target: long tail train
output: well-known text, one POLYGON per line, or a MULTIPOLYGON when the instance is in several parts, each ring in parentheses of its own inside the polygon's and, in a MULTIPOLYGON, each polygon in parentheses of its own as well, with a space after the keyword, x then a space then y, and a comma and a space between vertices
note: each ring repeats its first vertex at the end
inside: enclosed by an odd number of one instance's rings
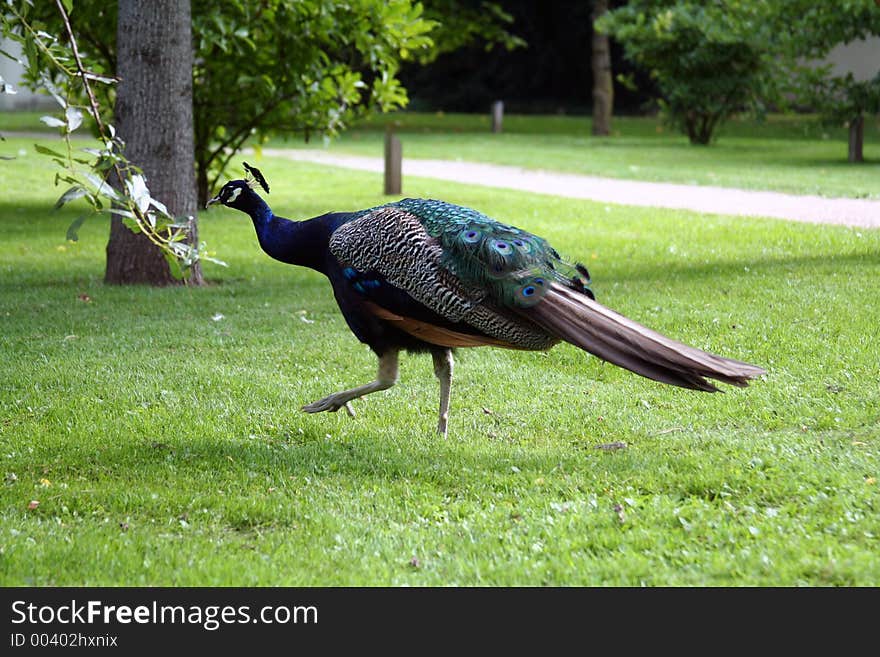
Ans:
POLYGON ((685 388, 714 392, 719 389, 706 379, 712 379, 744 388, 751 379, 766 373, 764 369, 741 361, 725 358, 679 342, 650 329, 610 309, 580 293, 558 284, 553 283, 540 303, 530 308, 522 310, 522 314, 556 336, 607 361, 654 380, 685 388))

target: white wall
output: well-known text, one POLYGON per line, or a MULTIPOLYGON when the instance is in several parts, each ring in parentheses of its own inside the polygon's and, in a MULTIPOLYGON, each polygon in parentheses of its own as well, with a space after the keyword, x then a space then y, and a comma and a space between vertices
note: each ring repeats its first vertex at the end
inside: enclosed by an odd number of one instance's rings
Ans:
MULTIPOLYGON (((21 84, 21 77, 24 69, 20 64, 0 54, 0 75, 6 83, 12 85, 17 92, 16 94, 10 94, 0 93, 0 111, 7 110, 24 110, 53 109, 57 108, 57 104, 50 96, 43 94, 35 94, 21 84)), ((20 56, 21 51, 18 43, 10 40, 1 40, 0 49, 16 57, 20 56)))
POLYGON ((837 46, 831 51, 824 62, 832 64, 833 73, 837 75, 844 75, 850 71, 856 79, 861 81, 871 79, 880 73, 880 37, 871 37, 865 40, 859 40, 837 46))

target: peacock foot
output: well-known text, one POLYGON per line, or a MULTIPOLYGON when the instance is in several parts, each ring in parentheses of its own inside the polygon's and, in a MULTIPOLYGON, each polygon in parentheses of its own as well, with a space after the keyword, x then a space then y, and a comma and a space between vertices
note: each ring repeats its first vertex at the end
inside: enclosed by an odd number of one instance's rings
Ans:
POLYGON ((329 412, 335 412, 344 407, 349 416, 354 417, 355 413, 350 403, 350 397, 347 392, 335 393, 307 405, 303 406, 301 410, 308 413, 329 412))

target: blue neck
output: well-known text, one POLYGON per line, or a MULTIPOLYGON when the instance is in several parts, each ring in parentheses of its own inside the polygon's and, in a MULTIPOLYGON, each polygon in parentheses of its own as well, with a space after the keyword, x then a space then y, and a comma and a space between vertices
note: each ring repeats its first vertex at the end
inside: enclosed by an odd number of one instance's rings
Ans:
POLYGON ((258 196, 252 207, 247 211, 253 222, 261 248, 271 257, 285 263, 309 267, 324 272, 326 268, 325 261, 330 232, 324 222, 319 221, 320 218, 301 222, 296 222, 275 215, 267 204, 258 196))

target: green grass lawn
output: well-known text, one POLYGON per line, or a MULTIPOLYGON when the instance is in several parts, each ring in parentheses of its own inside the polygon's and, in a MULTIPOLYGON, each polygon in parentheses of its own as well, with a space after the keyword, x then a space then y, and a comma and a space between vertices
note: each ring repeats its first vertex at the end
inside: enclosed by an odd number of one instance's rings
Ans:
MULTIPOLYGON (((229 267, 207 264, 204 288, 107 287, 102 282, 106 226, 90 219, 76 244, 63 241, 75 208, 53 213, 52 164, 13 139, 6 146, 27 153, 0 169, 0 314, 0 585, 880 585, 880 358, 880 232, 623 207, 408 178, 405 192, 469 205, 547 237, 560 251, 589 265, 599 300, 675 338, 768 368, 768 375, 749 388, 710 395, 663 386, 601 362, 566 344, 544 354, 478 348, 459 351, 448 440, 435 436, 438 389, 428 357, 404 357, 398 386, 354 403, 359 415, 300 413, 300 405, 374 377, 375 357, 349 333, 322 276, 272 261, 260 251, 248 218, 224 207, 202 214, 201 234, 229 267)), ((271 203, 279 214, 296 217, 382 204, 380 176, 265 158, 257 162, 272 185, 271 203)))
MULTIPOLYGON (((406 113, 376 117, 328 144, 330 151, 382 157, 385 125, 396 123, 405 157, 474 161, 618 178, 782 191, 791 193, 880 198, 880 117, 867 121, 864 152, 866 163, 848 164, 845 129, 827 130, 812 116, 772 116, 766 121, 739 120, 726 123, 716 143, 708 147, 690 145, 685 137, 669 131, 659 119, 619 117, 614 120, 615 136, 606 138, 590 137, 590 123, 585 117, 553 117, 507 116, 503 134, 490 134, 487 116, 406 113)), ((271 145, 303 148, 301 140, 272 140, 271 145)), ((323 141, 314 140, 310 148, 325 148, 323 141)))

